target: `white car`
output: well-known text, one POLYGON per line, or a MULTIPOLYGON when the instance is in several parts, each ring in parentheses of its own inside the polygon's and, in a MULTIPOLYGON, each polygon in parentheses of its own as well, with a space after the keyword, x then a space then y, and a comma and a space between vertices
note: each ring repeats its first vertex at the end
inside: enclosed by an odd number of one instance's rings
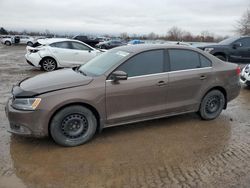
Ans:
POLYGON ((7 35, 5 36, 1 36, 1 43, 6 45, 9 46, 14 43, 15 43, 14 38, 15 40, 14 36, 11 36, 7 35))
POLYGON ((31 46, 35 43, 35 39, 33 37, 21 35, 17 35, 15 36, 8 36, 2 37, 2 38, 1 42, 6 45, 9 46, 13 44, 24 44, 30 46, 31 46))
POLYGON ((33 37, 21 35, 19 37, 20 39, 19 44, 25 44, 29 46, 31 46, 35 43, 35 39, 33 37))
POLYGON ((245 85, 250 86, 250 64, 246 65, 242 70, 240 76, 240 82, 243 84, 247 84, 245 85))
POLYGON ((27 46, 27 52, 25 56, 26 60, 29 64, 33 66, 38 67, 45 71, 52 71, 58 68, 63 67, 71 67, 84 64, 91 59, 103 52, 96 49, 84 43, 77 40, 69 39, 51 38, 53 39, 41 39, 36 42, 33 47, 27 46))

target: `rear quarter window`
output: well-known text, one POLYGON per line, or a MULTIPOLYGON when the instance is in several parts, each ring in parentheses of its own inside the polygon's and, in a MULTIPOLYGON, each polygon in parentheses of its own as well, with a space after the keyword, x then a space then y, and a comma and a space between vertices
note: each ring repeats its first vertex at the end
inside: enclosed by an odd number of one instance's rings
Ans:
POLYGON ((209 59, 202 55, 200 55, 200 57, 201 67, 205 67, 203 68, 207 67, 211 67, 212 65, 212 63, 209 59))

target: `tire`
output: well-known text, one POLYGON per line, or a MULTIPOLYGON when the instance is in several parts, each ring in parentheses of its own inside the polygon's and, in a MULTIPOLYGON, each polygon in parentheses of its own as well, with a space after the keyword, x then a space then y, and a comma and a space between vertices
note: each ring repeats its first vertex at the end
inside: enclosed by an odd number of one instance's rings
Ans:
POLYGON ((97 120, 95 116, 92 112, 92 111, 85 107, 80 105, 72 105, 74 106, 69 106, 64 108, 57 113, 53 118, 50 125, 50 133, 55 142, 60 145, 69 147, 76 146, 83 144, 90 140, 94 135, 96 131, 97 127, 97 120))
POLYGON ((224 95, 221 91, 217 90, 213 90, 211 91, 205 95, 205 96, 202 100, 199 111, 199 113, 202 119, 207 120, 212 120, 218 117, 222 111, 225 105, 226 100, 224 95))
POLYGON ((46 58, 44 58, 41 62, 41 69, 48 72, 53 71, 57 69, 57 63, 55 59, 48 57, 46 58))
POLYGON ((227 61, 227 58, 225 56, 221 55, 215 55, 217 58, 223 61, 227 61))
POLYGON ((27 46, 32 46, 33 44, 33 43, 29 41, 28 43, 27 41, 27 46))
POLYGON ((10 46, 11 46, 11 42, 9 41, 5 41, 5 45, 10 46))

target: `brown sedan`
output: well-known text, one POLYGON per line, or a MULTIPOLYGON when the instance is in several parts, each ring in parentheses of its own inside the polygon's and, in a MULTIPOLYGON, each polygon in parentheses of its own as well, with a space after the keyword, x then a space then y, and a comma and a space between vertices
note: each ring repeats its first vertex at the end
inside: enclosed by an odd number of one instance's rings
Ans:
POLYGON ((209 120, 215 119, 227 107, 227 103, 238 96, 240 89, 239 76, 240 70, 237 65, 224 62, 209 54, 194 48, 179 46, 153 45, 136 45, 119 47, 106 52, 90 61, 86 64, 76 68, 60 70, 43 74, 24 80, 12 89, 12 97, 5 108, 10 124, 10 132, 17 134, 40 137, 50 135, 59 144, 66 146, 74 146, 82 144, 91 139, 96 132, 108 127, 192 112, 199 112, 202 119, 209 120))

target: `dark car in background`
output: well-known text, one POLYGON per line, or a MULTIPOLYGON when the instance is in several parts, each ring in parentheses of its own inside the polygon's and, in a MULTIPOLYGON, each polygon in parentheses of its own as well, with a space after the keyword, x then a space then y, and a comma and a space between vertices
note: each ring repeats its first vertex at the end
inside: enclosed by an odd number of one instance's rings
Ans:
POLYGON ((110 49, 120 46, 126 45, 126 43, 119 40, 109 40, 111 41, 101 42, 96 45, 97 48, 104 49, 110 49))
POLYGON ((239 77, 240 69, 236 64, 224 62, 207 53, 195 48, 181 46, 159 45, 141 45, 128 45, 112 49, 100 55, 81 66, 70 69, 66 69, 38 75, 21 82, 12 89, 12 96, 6 106, 6 111, 10 124, 10 132, 21 135, 41 137, 50 135, 59 144, 66 146, 74 146, 85 143, 92 138, 95 133, 103 128, 142 121, 198 111, 202 119, 209 120, 217 118, 228 103, 239 95, 240 89, 239 77))
POLYGON ((91 38, 87 36, 83 35, 77 35, 73 37, 74 40, 78 40, 87 44, 91 46, 91 47, 95 47, 97 43, 98 45, 99 41, 99 40, 95 38, 91 38))
POLYGON ((211 54, 224 61, 237 62, 250 62, 250 36, 243 36, 241 37, 232 37, 224 40, 216 44, 200 47, 199 48, 211 54))

